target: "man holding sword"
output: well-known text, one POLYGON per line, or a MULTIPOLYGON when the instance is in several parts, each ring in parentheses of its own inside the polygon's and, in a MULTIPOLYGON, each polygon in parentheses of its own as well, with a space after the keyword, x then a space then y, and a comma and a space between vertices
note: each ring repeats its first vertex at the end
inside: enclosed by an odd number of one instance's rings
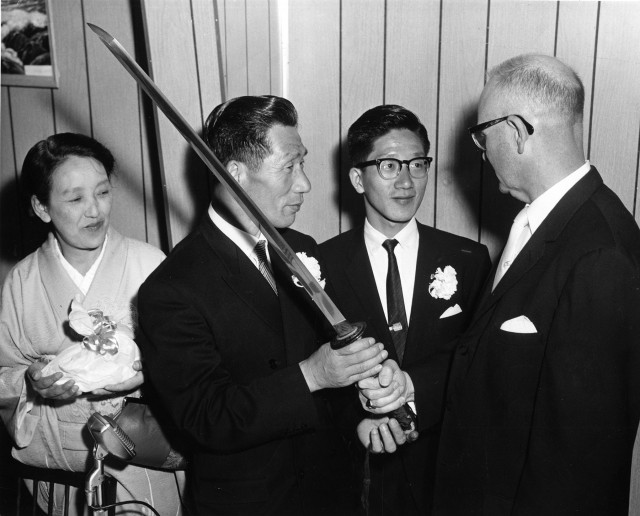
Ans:
MULTIPOLYGON (((141 288, 139 297, 140 339, 149 378, 170 419, 192 452, 188 481, 189 496, 197 514, 275 514, 279 515, 352 514, 356 503, 346 452, 331 419, 329 400, 332 388, 347 386, 380 372, 388 353, 371 338, 360 339, 338 350, 322 343, 325 324, 300 284, 267 242, 260 227, 245 212, 222 181, 214 186, 212 203, 200 226, 175 248, 141 288)), ((233 99, 215 108, 206 122, 204 136, 212 151, 322 285, 324 278, 314 239, 289 228, 311 187, 303 167, 306 150, 297 131, 297 114, 291 102, 274 96, 250 96, 233 99)))

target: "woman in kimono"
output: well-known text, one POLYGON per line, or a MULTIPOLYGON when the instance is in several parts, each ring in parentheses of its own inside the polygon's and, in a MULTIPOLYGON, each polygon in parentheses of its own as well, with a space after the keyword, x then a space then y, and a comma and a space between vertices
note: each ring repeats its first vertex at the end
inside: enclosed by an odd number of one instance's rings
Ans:
MULTIPOLYGON (((0 308, 0 414, 14 444, 12 454, 19 462, 36 467, 86 472, 92 464, 93 441, 85 426, 92 412, 113 416, 120 410, 124 396, 138 396, 143 377, 139 360, 132 363, 131 378, 84 393, 73 379, 63 379, 62 371, 51 374, 43 370, 47 363, 69 347, 82 346, 83 337, 70 328, 69 315, 72 301, 88 310, 100 309, 106 317, 116 318, 118 327, 128 326, 132 337, 135 332, 135 306, 139 286, 165 257, 161 251, 145 243, 124 237, 109 226, 113 192, 111 178, 114 172, 114 159, 109 150, 93 139, 79 134, 65 133, 51 136, 33 146, 25 158, 21 175, 22 187, 36 216, 49 225, 51 230, 45 243, 13 268, 3 284, 0 308)), ((181 507, 179 492, 184 479, 171 472, 151 470, 129 464, 106 470, 118 481, 117 500, 141 500, 151 504, 165 515, 180 515, 181 507)), ((118 514, 151 514, 142 505, 128 504, 118 508, 118 514)), ((62 489, 54 497, 59 511, 62 501, 62 489)), ((38 498, 46 506, 48 492, 38 498)), ((71 507, 73 514, 79 507, 71 507)))

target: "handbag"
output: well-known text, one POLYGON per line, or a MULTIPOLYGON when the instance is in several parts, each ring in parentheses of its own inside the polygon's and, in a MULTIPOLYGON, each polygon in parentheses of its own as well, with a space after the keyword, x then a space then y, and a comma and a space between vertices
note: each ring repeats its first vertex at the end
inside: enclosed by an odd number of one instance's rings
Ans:
POLYGON ((135 446, 135 455, 129 462, 140 466, 158 469, 177 470, 186 469, 187 461, 184 455, 172 447, 166 434, 153 413, 151 408, 142 398, 124 397, 122 411, 113 419, 135 446))

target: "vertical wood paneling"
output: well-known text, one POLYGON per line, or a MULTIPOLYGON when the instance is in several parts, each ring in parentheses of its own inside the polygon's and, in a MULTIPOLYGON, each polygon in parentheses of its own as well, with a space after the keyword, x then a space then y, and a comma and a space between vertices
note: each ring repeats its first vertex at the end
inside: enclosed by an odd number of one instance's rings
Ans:
MULTIPOLYGON (((436 150, 437 134, 439 51, 440 29, 439 25, 440 11, 440 0, 387 0, 386 47, 385 58, 386 66, 384 103, 402 105, 416 114, 427 129, 432 146, 431 155, 435 155, 436 150)), ((434 225, 434 213, 437 171, 437 160, 431 171, 426 193, 417 215, 420 221, 430 225, 434 225)))
MULTIPOLYGON (((487 57, 487 69, 492 68, 508 58, 524 53, 540 53, 552 55, 554 50, 557 2, 515 2, 508 0, 491 1, 489 23, 487 57)), ((485 166, 483 176, 481 231, 481 241, 487 245, 493 260, 497 257, 503 246, 516 213, 522 208, 522 203, 499 193, 494 173, 490 166, 485 166)))
MULTIPOLYGON (((165 95, 195 129, 199 132, 202 122, 202 112, 196 63, 193 30, 189 0, 152 0, 144 3, 148 53, 152 64, 151 75, 165 95), (166 37, 169 32, 172 38, 166 37)), ((208 173, 184 139, 161 112, 155 109, 157 134, 170 236, 169 245, 173 246, 187 234, 206 208, 208 201, 208 173)))
POLYGON ((0 283, 20 257, 20 228, 19 203, 17 181, 17 167, 13 150, 13 139, 10 112, 9 88, 2 86, 1 114, 1 124, 2 152, 0 156, 0 283))
POLYGON ((247 25, 247 4, 246 0, 225 0, 225 62, 227 85, 227 94, 229 99, 248 94, 248 82, 247 25))
POLYGON ((13 121, 13 131, 16 166, 19 170, 26 154, 31 147, 38 141, 46 138, 55 132, 52 107, 51 90, 35 88, 11 88, 11 110, 13 121), (19 123, 22 121, 29 121, 29 123, 19 123))
POLYGON ((56 2, 51 2, 52 20, 56 27, 55 42, 57 48, 65 50, 56 53, 56 61, 59 72, 59 88, 52 90, 55 108, 55 122, 56 132, 74 132, 91 136, 91 112, 89 102, 87 67, 84 40, 84 23, 82 10, 78 1, 72 0, 63 0, 56 2))
MULTIPOLYGON (((367 109, 382 103, 399 103, 416 112, 429 130, 436 162, 419 219, 452 232, 483 240, 497 256, 520 203, 498 193, 494 171, 482 162, 465 129, 477 119, 477 101, 483 85, 485 70, 514 55, 527 52, 554 53, 580 74, 586 87, 585 140, 591 147, 591 159, 630 209, 640 202, 636 191, 640 137, 640 3, 497 0, 233 0, 150 0, 144 4, 154 77, 165 93, 197 130, 213 107, 222 101, 222 84, 228 88, 227 98, 240 95, 287 92, 300 113, 300 133, 310 152, 305 163, 313 188, 294 226, 323 240, 362 221, 362 199, 355 194, 347 178, 348 164, 344 142, 349 125, 367 109), (287 30, 289 61, 281 51, 281 30, 287 30), (288 12, 288 22, 281 28, 278 10, 282 5, 288 12), (283 67, 287 67, 288 83, 282 84, 283 67), (215 10, 219 17, 219 39, 216 34, 215 10)), ((1 233, 0 280, 16 259, 11 248, 24 253, 30 227, 13 232, 14 243, 5 244, 7 221, 15 228, 28 223, 5 213, 16 196, 8 187, 27 150, 38 140, 61 130, 91 133, 110 147, 120 164, 120 185, 113 217, 114 226, 126 234, 158 243, 166 241, 153 193, 165 187, 174 244, 184 236, 206 206, 208 171, 161 114, 154 120, 145 119, 145 103, 134 82, 83 23, 88 20, 106 28, 133 54, 144 27, 136 26, 139 0, 54 0, 52 7, 60 69, 60 89, 3 88, 2 109, 1 233), (154 175, 160 165, 166 177, 154 175), (155 146, 154 125, 160 150, 155 146)))
MULTIPOLYGON (((144 194, 143 183, 138 89, 135 82, 94 33, 86 30, 87 66, 89 81, 93 136, 112 151, 118 164, 118 176, 115 182, 116 187, 110 223, 119 231, 127 236, 142 240, 146 239, 146 224, 143 198, 144 194)), ((98 25, 114 36, 131 55, 135 56, 133 36, 132 14, 127 0, 116 0, 106 3, 99 0, 83 0, 85 21, 98 25)))
POLYGON ((448 2, 443 3, 442 24, 442 40, 446 42, 441 49, 439 114, 439 129, 437 151, 437 185, 436 224, 438 228, 477 240, 479 233, 479 220, 481 181, 482 177, 480 173, 481 156, 465 128, 476 124, 477 100, 484 84, 486 27, 488 5, 487 1, 475 1, 470 3, 448 2))
POLYGON ((630 211, 634 209, 638 143, 640 126, 640 31, 637 24, 640 19, 640 2, 602 2, 600 9, 600 19, 596 60, 595 78, 593 88, 594 103, 592 116, 591 149, 590 157, 593 164, 598 168, 609 187, 619 196, 630 211))
MULTIPOLYGON (((55 132, 55 127, 52 106, 52 99, 51 90, 47 89, 21 88, 10 88, 10 96, 14 147, 15 153, 15 173, 17 179, 25 157, 30 148, 39 141, 46 138, 55 132)), ((46 227, 38 219, 26 215, 25 208, 20 198, 16 198, 19 207, 15 221, 19 223, 19 239, 12 244, 12 248, 20 252, 19 259, 34 250, 43 242, 46 231, 46 227)), ((6 244, 2 242, 2 249, 6 244)))
POLYGON ((215 5, 217 9, 217 23, 220 33, 219 40, 221 61, 222 77, 222 90, 224 93, 224 100, 229 99, 228 90, 227 61, 226 27, 226 0, 215 0, 215 5))
POLYGON ((339 233, 339 176, 346 174, 346 170, 341 170, 338 162, 340 131, 339 120, 340 94, 340 0, 326 0, 319 4, 313 0, 297 0, 289 3, 289 16, 292 21, 289 25, 290 51, 290 70, 305 70, 304 74, 295 72, 290 75, 289 96, 299 113, 299 131, 303 141, 309 152, 305 159, 305 170, 312 185, 311 193, 305 196, 303 208, 296 217, 295 228, 312 235, 320 242, 339 233), (323 41, 323 52, 317 52, 318 41, 323 41))
POLYGON ((249 95, 262 95, 269 94, 271 90, 271 48, 270 27, 269 0, 251 0, 247 5, 246 13, 247 19, 247 52, 250 57, 247 62, 247 90, 249 95))
POLYGON ((597 28, 598 2, 561 2, 558 11, 558 22, 556 44, 556 57, 574 69, 580 77, 584 85, 585 91, 584 132, 584 147, 586 156, 588 146, 591 111, 592 83, 597 28))
MULTIPOLYGON (((271 82, 270 87, 271 94, 281 96, 283 95, 282 81, 283 67, 283 59, 281 47, 282 43, 281 37, 281 32, 289 29, 280 25, 280 6, 278 0, 269 0, 269 14, 270 36, 270 42, 271 82)), ((294 23, 300 18, 295 16, 294 23)))
MULTIPOLYGON (((159 248, 166 250, 168 246, 166 239, 166 228, 162 201, 159 188, 159 167, 157 163, 156 148, 151 149, 150 141, 155 141, 155 136, 151 134, 154 130, 151 110, 146 110, 142 97, 139 103, 140 131, 142 144, 141 149, 143 196, 138 202, 142 202, 144 206, 146 235, 145 241, 159 248)), ((143 93, 139 92, 141 98, 143 93)))
MULTIPOLYGON (((345 143, 348 127, 366 110, 383 103, 384 75, 385 5, 383 0, 353 0, 342 3, 341 96, 341 142, 345 143)), ((354 191, 347 176, 348 166, 346 143, 343 148, 340 189, 341 193, 341 231, 345 231, 354 225, 361 224, 363 217, 362 199, 354 191)), ((395 33, 388 36, 394 37, 395 33)))
POLYGON ((201 114, 203 123, 213 108, 222 102, 221 75, 218 46, 218 36, 216 32, 218 25, 215 18, 214 2, 206 2, 196 1, 192 3, 194 32, 200 89, 201 114))

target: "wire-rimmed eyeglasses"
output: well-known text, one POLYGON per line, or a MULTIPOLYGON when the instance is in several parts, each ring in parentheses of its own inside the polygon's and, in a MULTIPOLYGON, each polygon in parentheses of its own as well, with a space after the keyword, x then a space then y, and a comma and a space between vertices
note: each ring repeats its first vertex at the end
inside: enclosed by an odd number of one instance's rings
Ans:
POLYGON ((529 123, 520 115, 515 114, 513 115, 509 115, 488 121, 469 128, 467 128, 474 142, 478 148, 484 152, 486 149, 486 136, 483 131, 488 128, 501 122, 506 120, 511 116, 517 117, 522 121, 526 128, 529 135, 534 134, 534 127, 529 123))
POLYGON ((410 176, 415 179, 421 179, 426 177, 433 159, 432 157, 418 157, 408 160, 402 160, 394 158, 381 158, 363 162, 357 164, 356 168, 362 168, 373 165, 376 165, 379 176, 386 180, 394 179, 399 176, 402 167, 405 163, 408 168, 410 176))

